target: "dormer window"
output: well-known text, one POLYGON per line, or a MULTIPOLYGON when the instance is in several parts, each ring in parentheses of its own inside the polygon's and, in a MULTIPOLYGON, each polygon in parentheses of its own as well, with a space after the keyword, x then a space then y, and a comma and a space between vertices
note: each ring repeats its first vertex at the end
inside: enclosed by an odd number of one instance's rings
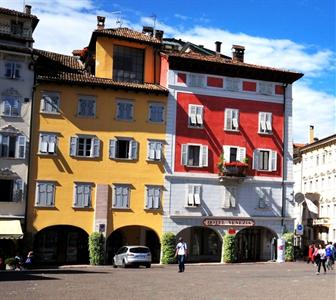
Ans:
POLYGON ((7 62, 9 61, 5 62, 5 71, 4 75, 6 78, 15 79, 19 79, 21 76, 20 72, 21 66, 21 64, 14 62, 7 62))
POLYGON ((142 49, 133 48, 121 46, 116 46, 115 44, 113 52, 113 81, 126 82, 143 83, 144 79, 144 50, 142 49))
POLYGON ((22 35, 23 33, 23 22, 13 21, 11 21, 11 33, 15 35, 22 35))

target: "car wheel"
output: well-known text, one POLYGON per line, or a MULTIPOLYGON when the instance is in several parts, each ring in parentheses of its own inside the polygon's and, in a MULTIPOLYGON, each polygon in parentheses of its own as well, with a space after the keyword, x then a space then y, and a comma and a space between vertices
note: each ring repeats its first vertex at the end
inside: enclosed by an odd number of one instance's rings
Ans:
POLYGON ((123 260, 122 263, 122 268, 126 268, 127 266, 125 260, 123 260))
POLYGON ((151 266, 151 264, 149 262, 147 265, 146 263, 146 268, 150 268, 151 266))

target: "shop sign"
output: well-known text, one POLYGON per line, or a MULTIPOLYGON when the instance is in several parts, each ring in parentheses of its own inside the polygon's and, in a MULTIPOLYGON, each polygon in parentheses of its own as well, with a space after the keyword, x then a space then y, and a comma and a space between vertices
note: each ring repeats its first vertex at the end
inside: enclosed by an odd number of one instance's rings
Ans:
POLYGON ((253 226, 255 225, 255 221, 253 219, 235 218, 207 218, 203 220, 203 224, 206 226, 228 226, 233 227, 231 226, 244 227, 253 226))
POLYGON ((313 219, 313 225, 329 225, 329 218, 319 218, 317 219, 313 219))

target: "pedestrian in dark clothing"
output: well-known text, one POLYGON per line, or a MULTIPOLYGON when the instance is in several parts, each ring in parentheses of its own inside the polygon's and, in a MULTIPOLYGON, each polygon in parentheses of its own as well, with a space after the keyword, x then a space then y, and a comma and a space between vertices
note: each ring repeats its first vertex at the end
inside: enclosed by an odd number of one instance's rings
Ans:
POLYGON ((180 237, 176 246, 175 258, 176 256, 178 260, 179 270, 179 272, 184 272, 185 268, 185 261, 187 254, 187 244, 183 241, 182 237, 180 237))

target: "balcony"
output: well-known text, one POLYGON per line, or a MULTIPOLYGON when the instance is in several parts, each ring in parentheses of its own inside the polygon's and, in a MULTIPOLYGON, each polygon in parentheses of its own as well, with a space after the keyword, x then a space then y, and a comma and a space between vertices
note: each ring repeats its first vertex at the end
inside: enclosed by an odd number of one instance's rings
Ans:
POLYGON ((224 163, 220 169, 219 174, 219 181, 223 183, 229 181, 233 181, 242 182, 246 176, 248 168, 248 164, 237 161, 233 162, 230 162, 224 163))

